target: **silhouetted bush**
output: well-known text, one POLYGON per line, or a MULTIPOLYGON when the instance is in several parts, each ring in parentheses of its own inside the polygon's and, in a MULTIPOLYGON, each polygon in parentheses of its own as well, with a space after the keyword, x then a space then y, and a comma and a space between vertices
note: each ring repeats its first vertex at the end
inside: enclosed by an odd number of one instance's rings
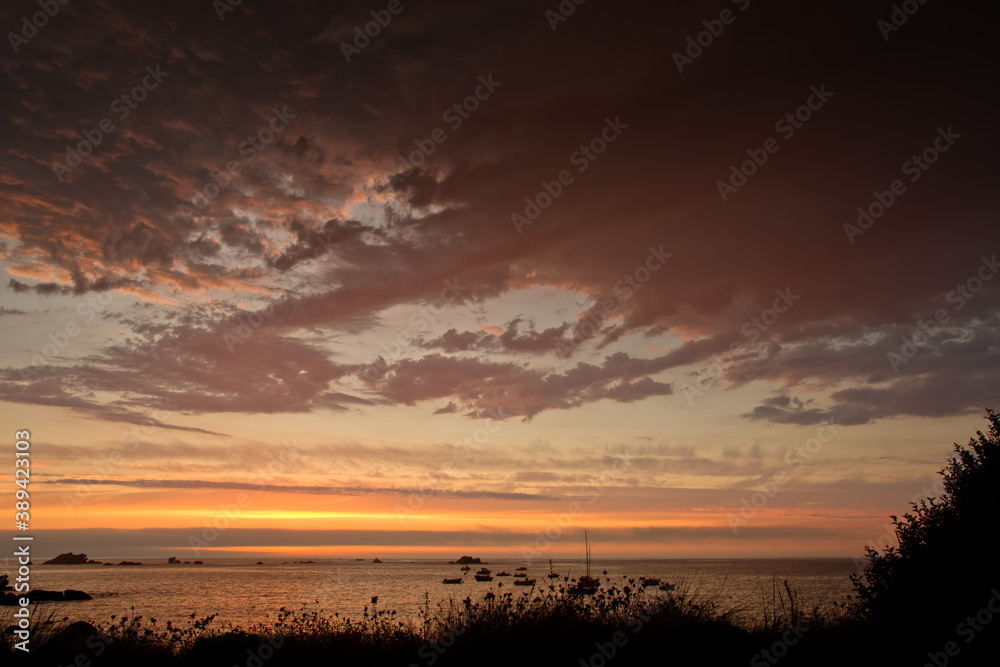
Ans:
MULTIPOLYGON (((979 432, 965 447, 956 444, 954 458, 941 472, 944 491, 939 497, 926 499, 912 505, 912 513, 892 517, 899 545, 880 552, 870 547, 866 549, 870 562, 863 574, 851 576, 857 596, 854 612, 886 634, 886 640, 898 644, 898 649, 926 662, 928 653, 939 653, 947 642, 954 642, 961 656, 986 655, 995 648, 1000 617, 993 623, 981 623, 992 611, 977 617, 1000 587, 996 537, 997 515, 1000 510, 1000 416, 987 409, 988 433, 979 432)), ((992 605, 1000 610, 1000 596, 992 605)))
MULTIPOLYGON (((481 599, 439 604, 435 613, 427 602, 418 620, 399 620, 395 611, 378 608, 376 596, 360 616, 351 618, 317 608, 287 609, 248 628, 216 628, 213 615, 178 625, 132 615, 98 628, 79 622, 63 628, 36 614, 32 630, 36 651, 30 656, 16 655, 18 665, 41 667, 76 664, 88 667, 231 667, 309 667, 313 665, 417 665, 421 667, 539 665, 550 667, 657 665, 820 667, 850 665, 975 665, 995 663, 1000 625, 1000 594, 994 547, 995 515, 1000 506, 1000 416, 987 410, 990 429, 964 447, 956 445, 956 456, 942 472, 943 493, 913 505, 913 512, 893 518, 900 547, 868 551, 870 562, 863 575, 852 577, 857 595, 853 603, 822 611, 801 611, 791 586, 773 581, 771 607, 757 623, 741 614, 749 610, 720 608, 714 599, 693 595, 688 588, 649 597, 635 579, 605 580, 596 595, 573 596, 561 582, 525 590, 491 589, 481 599), (995 593, 994 613, 987 603, 995 593)), ((12 634, 0 635, 0 664, 15 657, 12 634)), ((11 622, 0 613, 0 626, 11 622)))

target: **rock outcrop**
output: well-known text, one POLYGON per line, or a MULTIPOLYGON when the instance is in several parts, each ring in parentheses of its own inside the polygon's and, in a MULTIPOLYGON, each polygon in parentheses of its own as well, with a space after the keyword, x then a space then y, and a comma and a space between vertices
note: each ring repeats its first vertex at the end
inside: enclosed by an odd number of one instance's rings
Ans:
POLYGON ((31 602, 48 601, 73 601, 94 599, 90 595, 82 591, 70 589, 63 591, 49 591, 38 589, 20 593, 14 593, 9 585, 9 575, 0 575, 0 606, 18 606, 20 597, 27 597, 31 602))
POLYGON ((470 564, 484 564, 479 558, 467 556, 463 556, 456 561, 451 562, 448 564, 463 564, 461 565, 470 564))
POLYGON ((86 554, 76 554, 69 552, 70 553, 61 554, 54 558, 44 562, 43 565, 74 565, 97 564, 102 564, 101 561, 89 560, 86 554))

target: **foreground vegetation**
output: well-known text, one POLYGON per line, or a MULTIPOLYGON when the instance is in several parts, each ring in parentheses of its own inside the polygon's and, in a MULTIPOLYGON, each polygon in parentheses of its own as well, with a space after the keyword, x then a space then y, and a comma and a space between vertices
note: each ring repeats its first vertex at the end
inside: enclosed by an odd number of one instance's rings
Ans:
POLYGON ((649 595, 632 579, 604 580, 600 591, 592 596, 571 596, 559 585, 540 590, 487 593, 483 599, 428 606, 415 621, 399 621, 394 611, 379 609, 376 597, 360 618, 346 618, 317 609, 283 610, 279 617, 249 629, 215 628, 211 616, 180 627, 137 616, 98 628, 83 624, 38 623, 32 633, 34 650, 30 656, 15 651, 9 633, 0 645, 0 657, 25 665, 127 666, 306 667, 313 665, 482 665, 616 666, 621 665, 915 665, 993 665, 1000 652, 1000 577, 994 545, 995 516, 1000 507, 1000 417, 988 410, 989 429, 962 447, 942 473, 943 493, 913 505, 913 512, 894 519, 899 546, 868 552, 868 568, 854 579, 856 596, 831 610, 801 610, 787 583, 775 587, 768 610, 747 617, 746 610, 724 608, 687 590, 649 595))

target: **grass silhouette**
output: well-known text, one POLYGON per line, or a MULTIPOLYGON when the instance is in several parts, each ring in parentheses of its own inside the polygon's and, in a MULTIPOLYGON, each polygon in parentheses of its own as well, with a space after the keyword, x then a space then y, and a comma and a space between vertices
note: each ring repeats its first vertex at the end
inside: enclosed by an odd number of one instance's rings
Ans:
POLYGON ((672 592, 644 589, 635 578, 601 578, 601 588, 592 596, 568 595, 565 584, 551 583, 527 590, 499 585, 478 599, 440 602, 433 611, 428 599, 417 619, 400 620, 395 611, 379 608, 377 596, 359 617, 347 617, 318 608, 282 609, 276 618, 268 617, 249 628, 216 627, 213 615, 180 626, 134 615, 97 628, 36 619, 31 632, 36 649, 29 655, 14 651, 14 638, 7 632, 0 644, 0 655, 24 665, 116 667, 120 666, 305 667, 313 665, 422 666, 560 665, 590 667, 629 665, 865 665, 991 665, 998 654, 1000 595, 993 534, 1000 503, 1000 416, 987 409, 988 429, 963 447, 956 445, 954 458, 942 472, 943 494, 914 504, 911 512, 894 519, 899 546, 867 551, 869 562, 863 574, 854 576, 855 596, 830 609, 803 611, 790 584, 773 580, 771 600, 757 615, 741 608, 722 608, 714 596, 696 593, 687 584, 672 592), (996 594, 996 612, 990 611, 991 595, 996 594))

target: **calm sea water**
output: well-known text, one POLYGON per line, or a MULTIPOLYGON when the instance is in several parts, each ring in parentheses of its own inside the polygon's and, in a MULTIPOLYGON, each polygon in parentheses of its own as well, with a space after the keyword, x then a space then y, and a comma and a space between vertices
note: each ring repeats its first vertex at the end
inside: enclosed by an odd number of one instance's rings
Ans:
MULTIPOLYGON (((319 609, 357 617, 377 594, 379 609, 395 609, 402 618, 416 619, 427 595, 432 611, 438 602, 471 596, 474 600, 503 583, 502 590, 523 593, 532 589, 513 586, 514 577, 495 578, 492 582, 476 582, 471 575, 480 566, 474 566, 461 585, 443 585, 442 578, 461 576, 460 566, 437 560, 388 560, 382 564, 330 559, 304 564, 272 559, 259 566, 254 559, 208 559, 204 565, 171 565, 146 561, 142 567, 59 566, 34 565, 31 580, 36 588, 49 590, 78 589, 92 594, 95 600, 67 603, 41 603, 38 613, 106 623, 114 615, 137 613, 162 623, 219 614, 212 626, 229 623, 246 627, 276 614, 281 607, 319 609)), ((764 608, 771 609, 774 578, 780 586, 786 578, 797 593, 804 610, 845 600, 851 589, 849 577, 855 567, 850 559, 709 560, 601 560, 591 571, 618 584, 623 577, 658 577, 703 597, 716 599, 723 608, 740 607, 759 619, 764 608)), ((487 565, 494 574, 505 570, 513 574, 523 564, 539 586, 548 585, 548 563, 496 559, 487 565)), ((577 577, 585 573, 582 562, 555 560, 554 570, 564 576, 577 577)))

